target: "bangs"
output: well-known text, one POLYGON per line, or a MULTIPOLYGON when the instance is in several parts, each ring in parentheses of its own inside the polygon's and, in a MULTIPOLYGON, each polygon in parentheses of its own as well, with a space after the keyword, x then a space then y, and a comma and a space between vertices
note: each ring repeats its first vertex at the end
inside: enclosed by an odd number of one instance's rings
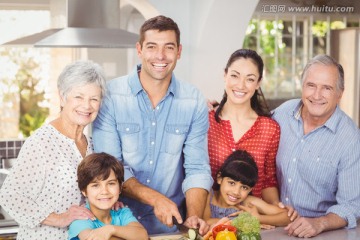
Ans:
POLYGON ((249 185, 247 186, 252 187, 256 184, 258 178, 258 174, 257 169, 247 163, 243 161, 232 161, 234 162, 230 162, 226 168, 227 169, 221 170, 220 175, 222 177, 228 177, 236 181, 238 181, 245 185, 249 185))
POLYGON ((102 181, 108 179, 109 175, 110 177, 111 170, 114 170, 110 168, 108 168, 104 169, 106 168, 102 169, 102 171, 98 172, 96 172, 92 175, 96 175, 96 179, 93 180, 97 180, 102 181))

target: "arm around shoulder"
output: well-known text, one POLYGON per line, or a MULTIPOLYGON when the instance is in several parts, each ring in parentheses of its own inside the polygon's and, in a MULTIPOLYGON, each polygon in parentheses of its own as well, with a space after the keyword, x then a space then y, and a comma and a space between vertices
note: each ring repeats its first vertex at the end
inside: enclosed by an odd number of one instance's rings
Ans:
POLYGON ((271 225, 276 226, 285 226, 291 222, 286 209, 282 209, 279 207, 275 205, 270 204, 259 198, 251 196, 249 196, 244 203, 245 206, 240 206, 241 209, 249 212, 254 216, 258 218, 261 224, 271 225))

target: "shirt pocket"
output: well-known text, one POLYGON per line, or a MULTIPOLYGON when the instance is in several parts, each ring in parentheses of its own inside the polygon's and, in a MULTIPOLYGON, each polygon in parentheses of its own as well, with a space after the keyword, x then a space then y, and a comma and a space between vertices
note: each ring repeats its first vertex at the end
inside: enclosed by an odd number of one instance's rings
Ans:
POLYGON ((179 125, 168 124, 165 128, 165 135, 163 140, 165 141, 165 152, 171 154, 177 154, 182 151, 187 133, 188 133, 189 125, 179 125))
POLYGON ((119 134, 121 141, 121 145, 123 153, 124 152, 134 152, 138 150, 138 145, 140 128, 139 124, 131 123, 122 123, 117 125, 117 130, 119 134))

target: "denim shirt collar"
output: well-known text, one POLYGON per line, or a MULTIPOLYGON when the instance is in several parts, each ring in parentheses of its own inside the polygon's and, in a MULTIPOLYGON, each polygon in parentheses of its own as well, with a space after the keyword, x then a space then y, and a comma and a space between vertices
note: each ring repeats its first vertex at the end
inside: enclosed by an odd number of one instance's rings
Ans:
MULTIPOLYGON (((338 124, 340 123, 341 117, 341 111, 338 105, 337 105, 335 110, 328 120, 325 122, 323 126, 326 127, 334 133, 336 133, 338 124)), ((292 114, 297 121, 301 120, 302 122, 301 116, 301 112, 304 105, 301 99, 293 111, 292 114)))
MULTIPOLYGON (((134 96, 141 92, 142 91, 144 91, 139 78, 139 74, 141 70, 141 64, 136 65, 133 70, 129 75, 129 84, 131 91, 134 96)), ((168 88, 166 96, 170 94, 170 93, 175 96, 176 94, 176 85, 175 76, 172 72, 172 76, 170 84, 168 88)))

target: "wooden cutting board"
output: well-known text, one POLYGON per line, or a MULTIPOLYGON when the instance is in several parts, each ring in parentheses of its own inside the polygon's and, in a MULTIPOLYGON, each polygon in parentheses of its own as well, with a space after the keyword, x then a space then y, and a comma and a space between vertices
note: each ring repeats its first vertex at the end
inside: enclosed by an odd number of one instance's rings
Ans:
POLYGON ((180 238, 184 236, 184 234, 178 233, 175 233, 171 234, 162 234, 152 235, 150 236, 150 240, 178 240, 180 238))

